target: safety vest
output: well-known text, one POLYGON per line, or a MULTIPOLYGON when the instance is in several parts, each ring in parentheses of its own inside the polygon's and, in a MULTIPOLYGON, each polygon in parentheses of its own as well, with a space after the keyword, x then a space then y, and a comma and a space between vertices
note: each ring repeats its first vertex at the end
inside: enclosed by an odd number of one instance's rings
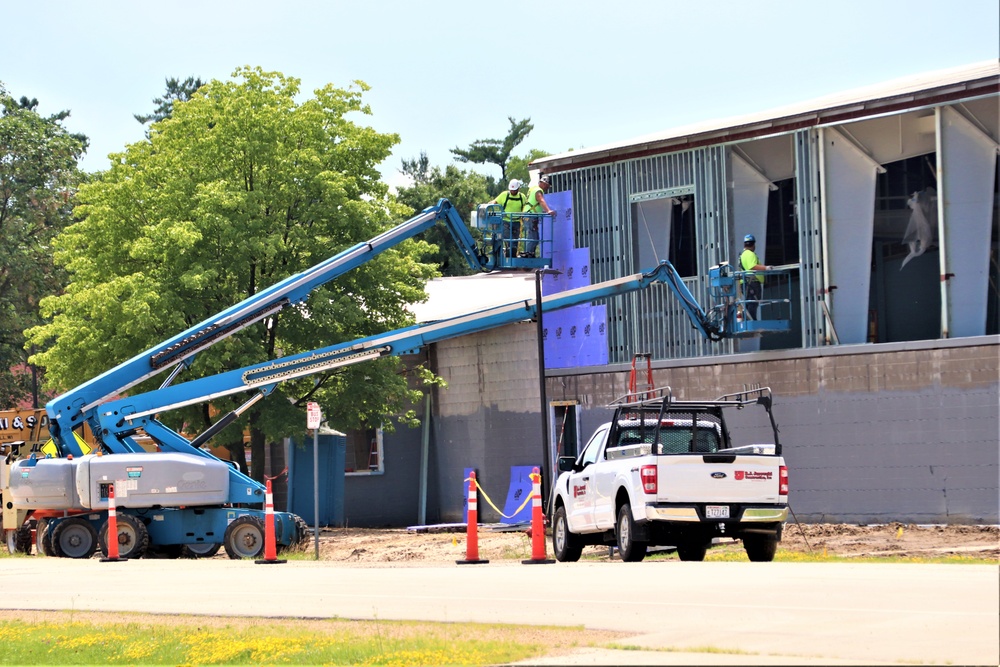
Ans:
POLYGON ((543 192, 540 186, 533 186, 529 188, 527 202, 525 212, 534 213, 543 213, 541 205, 538 201, 538 194, 543 192))
POLYGON ((509 190, 497 195, 496 202, 502 206, 505 213, 521 213, 527 201, 520 192, 516 195, 511 195, 509 190))
MULTIPOLYGON (((755 265, 761 264, 755 252, 754 252, 748 248, 741 253, 740 260, 741 268, 745 271, 751 271, 755 265)), ((765 279, 763 275, 757 275, 756 278, 762 284, 764 283, 765 279)))

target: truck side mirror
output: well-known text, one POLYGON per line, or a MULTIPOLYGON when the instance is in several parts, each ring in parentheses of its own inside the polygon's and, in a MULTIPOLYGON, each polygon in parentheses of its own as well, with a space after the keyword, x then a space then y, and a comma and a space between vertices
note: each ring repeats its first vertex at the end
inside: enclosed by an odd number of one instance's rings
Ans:
POLYGON ((576 467, 575 464, 576 458, 572 456, 560 456, 558 460, 558 467, 560 472, 567 472, 574 471, 576 467))

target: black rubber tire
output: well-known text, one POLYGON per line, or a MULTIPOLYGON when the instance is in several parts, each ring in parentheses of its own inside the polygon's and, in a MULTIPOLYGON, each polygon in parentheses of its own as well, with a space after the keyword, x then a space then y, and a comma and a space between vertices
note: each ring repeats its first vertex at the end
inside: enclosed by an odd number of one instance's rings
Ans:
POLYGON ((677 553, 681 561, 690 561, 697 562, 704 561, 706 555, 708 544, 703 541, 686 541, 677 545, 677 553))
MULTIPOLYGON (((135 559, 142 558, 146 553, 149 546, 149 536, 147 528, 143 522, 131 515, 125 514, 116 515, 116 524, 118 547, 118 557, 125 559, 135 559)), ((104 558, 109 557, 108 538, 108 524, 106 520, 98 533, 99 547, 104 558)))
POLYGON ((561 562, 577 562, 580 558, 584 547, 580 538, 569 530, 565 507, 560 505, 555 511, 552 524, 552 539, 553 551, 557 560, 561 562))
POLYGON ((645 558, 647 549, 647 542, 634 540, 635 526, 630 504, 626 503, 619 509, 616 527, 616 537, 619 554, 622 560, 626 562, 640 562, 645 558))
POLYGON ((38 555, 47 557, 52 556, 51 537, 51 532, 49 529, 49 519, 44 518, 37 520, 36 531, 36 551, 38 555))
POLYGON ((80 517, 70 517, 59 522, 51 531, 51 545, 53 555, 57 557, 65 557, 82 559, 91 557, 98 548, 98 539, 97 532, 87 519, 80 517))
POLYGON ((194 559, 210 558, 215 556, 223 546, 219 543, 195 543, 191 544, 186 544, 181 546, 179 555, 183 558, 194 559))
POLYGON ((228 556, 232 559, 260 558, 264 550, 265 541, 264 523, 262 519, 252 515, 243 515, 234 520, 227 528, 224 534, 224 547, 228 556))
POLYGON ((744 548, 750 561, 753 562, 772 562, 776 553, 778 543, 777 539, 764 536, 748 536, 743 539, 744 548))
POLYGON ((8 553, 12 555, 19 553, 30 555, 32 539, 31 536, 31 527, 26 524, 14 529, 5 531, 6 540, 8 553))

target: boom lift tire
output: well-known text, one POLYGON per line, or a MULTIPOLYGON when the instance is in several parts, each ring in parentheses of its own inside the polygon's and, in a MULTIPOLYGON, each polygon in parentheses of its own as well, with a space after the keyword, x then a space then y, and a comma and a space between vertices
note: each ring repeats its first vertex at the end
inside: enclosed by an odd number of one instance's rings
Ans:
POLYGON ((180 557, 190 559, 210 558, 216 555, 223 545, 217 543, 194 543, 182 545, 180 551, 180 557))
MULTIPOLYGON (((134 559, 141 558, 146 554, 149 544, 149 536, 147 528, 143 522, 131 515, 122 514, 117 516, 117 538, 119 547, 119 557, 125 559, 134 559)), ((108 557, 108 524, 106 520, 99 532, 99 546, 104 558, 108 557)))
POLYGON ((264 523, 262 519, 252 515, 243 515, 234 520, 227 528, 224 534, 224 545, 226 552, 231 559, 244 559, 249 558, 256 559, 263 553, 265 542, 264 523))
POLYGON ((18 553, 31 554, 31 529, 29 525, 25 524, 16 529, 6 530, 6 540, 8 553, 12 555, 18 553))
POLYGON ((569 530, 565 507, 560 505, 556 510, 553 519, 552 537, 553 549, 556 559, 561 562, 577 562, 582 555, 583 544, 579 537, 569 530))
POLYGON ((36 532, 37 554, 43 556, 52 556, 51 537, 51 533, 49 530, 49 520, 45 518, 38 519, 36 527, 36 532))
POLYGON ((620 556, 624 562, 640 562, 646 557, 647 543, 634 540, 635 526, 631 508, 629 503, 625 503, 619 510, 616 531, 617 544, 620 556))
POLYGON ((95 552, 98 546, 98 539, 97 532, 87 519, 80 517, 71 517, 59 522, 52 530, 51 542, 53 555, 58 557, 81 558, 90 558, 95 552))

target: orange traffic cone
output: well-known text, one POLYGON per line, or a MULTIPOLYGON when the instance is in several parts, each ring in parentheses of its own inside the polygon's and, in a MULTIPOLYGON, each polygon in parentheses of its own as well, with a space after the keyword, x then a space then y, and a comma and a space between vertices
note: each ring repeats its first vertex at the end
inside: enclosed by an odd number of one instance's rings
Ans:
POLYGON ((522 564, 550 564, 556 561, 546 558, 545 535, 544 517, 542 509, 541 496, 541 478, 538 467, 534 467, 531 475, 532 483, 532 524, 531 528, 532 548, 532 558, 528 560, 521 560, 522 564))
POLYGON ((127 560, 128 559, 119 557, 119 549, 117 527, 115 492, 115 484, 112 482, 109 486, 107 530, 106 540, 107 544, 107 557, 99 559, 102 562, 118 562, 127 560))
POLYGON ((476 485, 476 477, 475 472, 471 472, 468 493, 467 537, 467 551, 465 560, 456 561, 457 564, 478 564, 487 563, 490 561, 479 559, 478 550, 478 519, 476 485))
POLYGON ((280 564, 288 562, 282 559, 277 559, 276 550, 275 525, 272 486, 271 480, 266 480, 265 508, 265 538, 264 559, 255 560, 255 564, 280 564))

